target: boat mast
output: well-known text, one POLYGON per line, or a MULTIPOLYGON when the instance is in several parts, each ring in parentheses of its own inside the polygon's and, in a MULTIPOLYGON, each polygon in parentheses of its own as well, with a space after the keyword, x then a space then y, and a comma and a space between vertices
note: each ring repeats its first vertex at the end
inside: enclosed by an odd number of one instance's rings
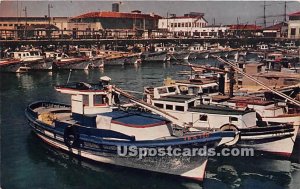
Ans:
POLYGON ((264 83, 249 75, 244 72, 239 68, 232 62, 223 60, 223 59, 217 56, 212 56, 221 62, 227 64, 233 68, 233 69, 249 79, 253 81, 272 92, 287 100, 296 105, 300 107, 300 102, 283 93, 273 89, 266 85, 264 83))

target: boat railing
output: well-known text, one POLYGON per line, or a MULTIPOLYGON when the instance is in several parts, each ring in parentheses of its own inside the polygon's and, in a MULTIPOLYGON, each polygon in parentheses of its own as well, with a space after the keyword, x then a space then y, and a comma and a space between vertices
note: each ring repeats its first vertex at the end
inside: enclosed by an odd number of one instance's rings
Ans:
POLYGON ((70 108, 70 105, 68 105, 61 103, 46 101, 38 101, 40 102, 36 102, 29 105, 26 110, 27 110, 28 113, 32 116, 36 118, 38 117, 38 113, 33 110, 36 109, 40 107, 53 108, 70 108))

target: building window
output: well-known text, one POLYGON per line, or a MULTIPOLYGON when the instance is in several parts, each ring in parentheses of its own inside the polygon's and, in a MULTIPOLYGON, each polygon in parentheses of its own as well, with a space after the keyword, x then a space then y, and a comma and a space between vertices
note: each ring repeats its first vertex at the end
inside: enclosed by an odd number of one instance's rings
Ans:
POLYGON ((190 21, 189 23, 189 27, 191 27, 192 23, 190 21))
POLYGON ((181 23, 181 27, 184 27, 184 23, 181 23))
POLYGON ((168 105, 167 103, 166 108, 166 109, 171 110, 173 110, 173 105, 168 105))
POLYGON ((174 25, 175 24, 171 23, 171 27, 174 27, 174 25))
POLYGON ((207 115, 200 115, 199 118, 200 121, 207 121, 207 117, 208 119, 207 115))
POLYGON ((174 27, 177 27, 177 23, 174 23, 174 27))
POLYGON ((296 28, 291 28, 291 35, 296 35, 296 28))
POLYGON ((13 24, 9 24, 9 26, 13 26, 13 24))
POLYGON ((3 25, 1 24, 0 24, 1 27, 3 25))
POLYGON ((184 111, 184 107, 182 106, 175 106, 175 110, 178 111, 184 111))
POLYGON ((154 107, 155 106, 159 108, 163 108, 164 107, 163 104, 158 103, 154 103, 154 107))
POLYGON ((7 24, 3 24, 3 26, 7 26, 7 24))

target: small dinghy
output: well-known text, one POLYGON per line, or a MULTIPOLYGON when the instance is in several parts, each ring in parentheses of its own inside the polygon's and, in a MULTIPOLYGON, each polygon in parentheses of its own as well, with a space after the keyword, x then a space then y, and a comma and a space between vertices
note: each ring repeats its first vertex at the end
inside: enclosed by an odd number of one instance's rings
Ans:
POLYGON ((182 152, 182 150, 207 147, 213 149, 218 146, 224 144, 228 145, 236 143, 238 138, 238 132, 227 131, 213 132, 190 131, 186 128, 177 127, 164 117, 137 109, 125 109, 113 105, 119 102, 118 95, 108 83, 111 78, 103 77, 101 82, 94 84, 79 82, 56 87, 57 91, 71 95, 71 106, 59 103, 47 102, 35 102, 29 105, 25 110, 25 114, 33 131, 46 143, 57 148, 85 158, 99 162, 132 168, 186 177, 202 181, 204 177, 205 169, 207 162, 207 154, 203 155, 189 156, 175 156, 159 153, 155 154, 151 154, 149 150, 177 149, 182 152), (143 150, 141 155, 139 150, 143 150))

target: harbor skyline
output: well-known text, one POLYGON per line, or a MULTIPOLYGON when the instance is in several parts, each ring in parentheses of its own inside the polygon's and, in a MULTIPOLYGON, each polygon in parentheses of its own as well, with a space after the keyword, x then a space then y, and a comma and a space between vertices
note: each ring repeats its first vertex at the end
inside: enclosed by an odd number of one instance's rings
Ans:
MULTIPOLYGON (((234 24, 238 23, 243 24, 252 24, 263 25, 263 9, 264 2, 250 1, 227 1, 223 2, 215 1, 211 2, 205 1, 200 1, 196 2, 192 1, 187 1, 183 2, 177 1, 122 1, 120 4, 120 12, 130 12, 133 10, 139 10, 145 13, 154 13, 164 17, 171 14, 175 14, 179 16, 189 12, 202 12, 205 14, 205 18, 210 25, 214 23, 218 25, 234 24)), ((73 17, 88 12, 107 11, 111 11, 111 5, 114 1, 88 1, 90 2, 75 1, 2 1, 0 5, 0 17, 24 17, 25 15, 24 8, 26 7, 28 17, 43 16, 48 15, 48 4, 52 4, 51 12, 51 16, 58 16, 73 17), (68 7, 68 11, 66 11, 66 7, 68 7)), ((280 22, 284 20, 283 14, 284 14, 284 1, 266 1, 266 17, 267 25, 272 25, 280 22)), ((288 14, 296 11, 300 9, 300 2, 294 1, 292 2, 287 2, 286 14, 288 14)))

